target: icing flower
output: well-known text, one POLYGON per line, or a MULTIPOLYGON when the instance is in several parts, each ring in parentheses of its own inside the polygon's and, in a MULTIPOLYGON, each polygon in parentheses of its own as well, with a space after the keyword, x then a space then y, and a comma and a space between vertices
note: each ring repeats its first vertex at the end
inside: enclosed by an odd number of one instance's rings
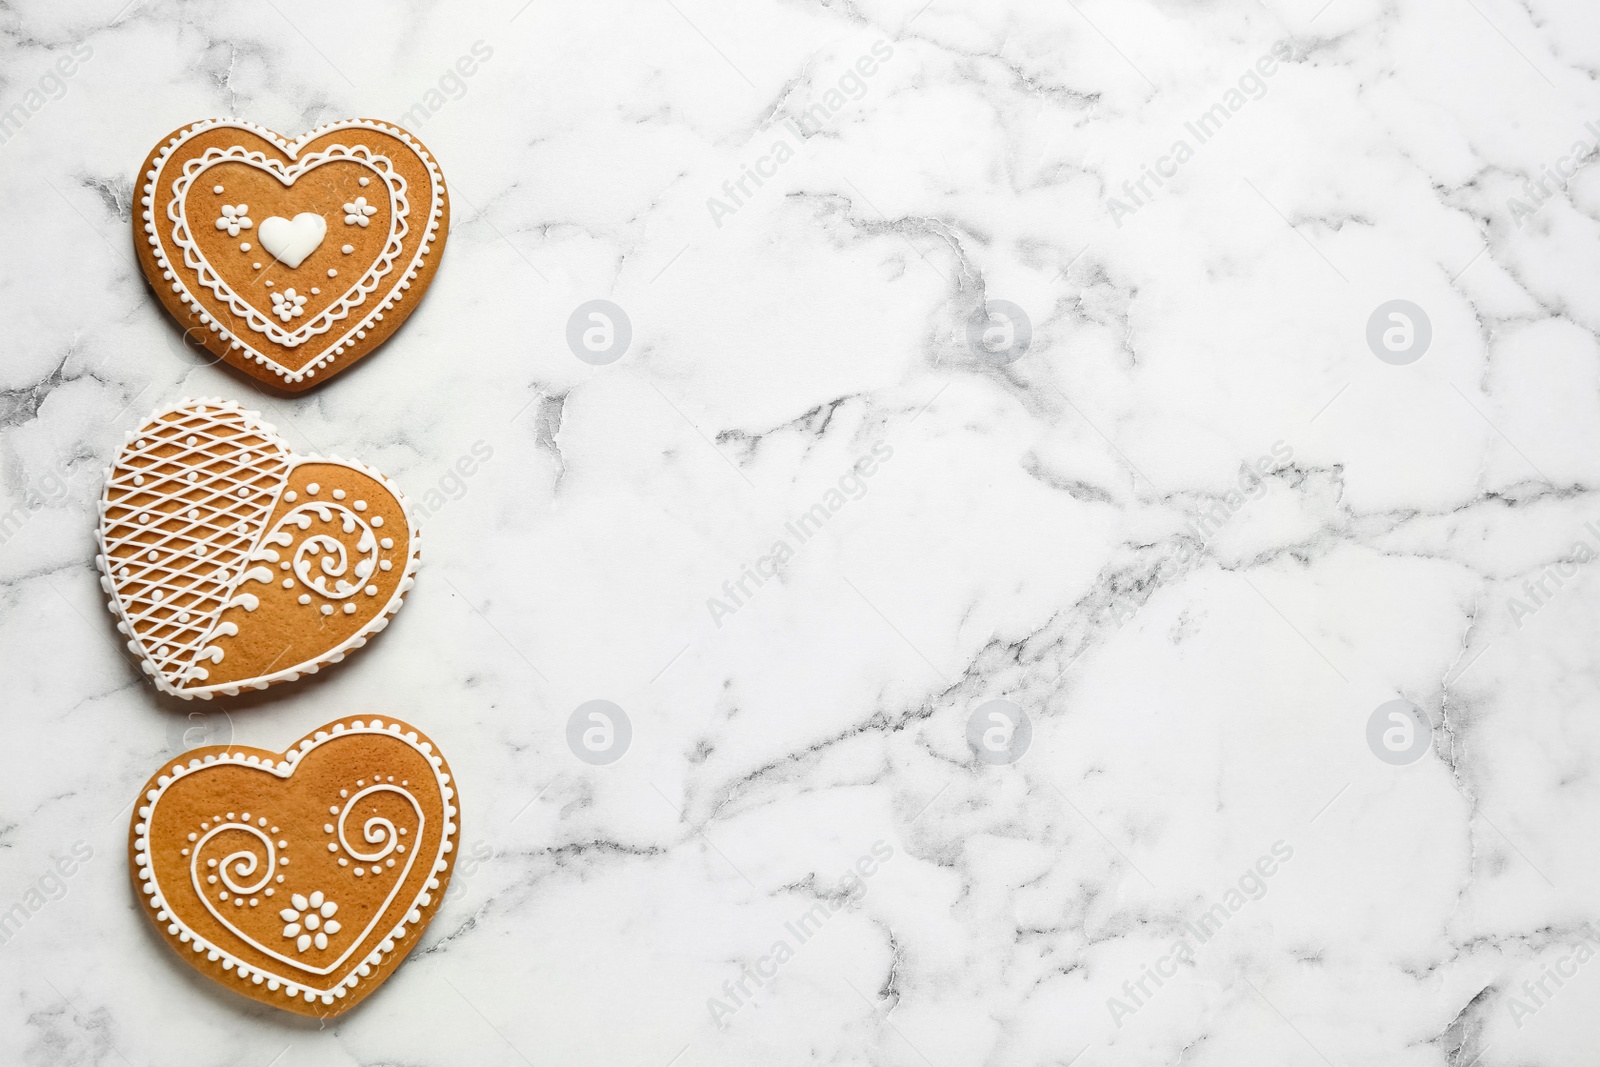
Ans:
POLYGON ((226 230, 230 237, 237 237, 242 229, 249 229, 253 226, 253 222, 248 216, 248 205, 244 204, 234 205, 222 205, 221 210, 221 216, 216 221, 215 225, 218 230, 226 230))
POLYGON ((271 295, 274 313, 278 315, 283 322, 288 322, 291 318, 303 316, 303 306, 307 301, 307 296, 299 295, 292 286, 280 293, 275 291, 271 295))
POLYGON ((357 196, 353 202, 344 204, 343 208, 346 213, 344 220, 346 224, 355 224, 364 228, 369 225, 370 216, 377 214, 376 206, 368 204, 364 196, 357 196))
POLYGON ((280 916, 287 923, 282 932, 285 938, 295 939, 297 952, 303 952, 314 943, 317 949, 325 949, 328 944, 328 935, 337 933, 341 924, 331 917, 337 912, 337 904, 327 899, 321 890, 312 893, 309 898, 297 893, 292 895, 291 901, 294 907, 280 910, 280 916))

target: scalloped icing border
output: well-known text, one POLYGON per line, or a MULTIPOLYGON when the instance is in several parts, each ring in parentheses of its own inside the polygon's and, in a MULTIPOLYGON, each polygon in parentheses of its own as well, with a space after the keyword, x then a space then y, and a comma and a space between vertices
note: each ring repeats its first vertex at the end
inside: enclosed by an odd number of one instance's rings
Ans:
POLYGON ((266 366, 286 382, 298 382, 315 377, 316 371, 336 360, 355 335, 373 326, 391 306, 400 301, 420 270, 438 232, 445 195, 441 171, 431 155, 411 134, 397 126, 367 119, 346 119, 323 125, 289 142, 261 124, 231 119, 207 119, 191 124, 171 136, 142 177, 140 201, 143 230, 161 272, 162 280, 172 285, 182 301, 199 313, 200 323, 229 343, 235 352, 242 352, 259 365, 266 366), (314 139, 339 130, 355 128, 373 130, 402 141, 424 164, 430 176, 431 197, 428 218, 417 252, 383 300, 374 309, 297 371, 286 368, 225 326, 203 307, 172 265, 156 227, 153 208, 156 183, 174 151, 199 133, 218 128, 245 129, 275 145, 292 161, 297 161, 299 151, 314 139))
POLYGON ((208 962, 222 962, 222 970, 276 992, 281 988, 287 998, 302 996, 307 1003, 334 1004, 396 949, 394 942, 406 936, 406 925, 421 925, 421 911, 442 898, 439 876, 451 868, 446 856, 454 850, 453 839, 458 832, 456 792, 449 784, 451 776, 442 769, 444 758, 410 725, 381 718, 351 717, 321 726, 282 753, 281 761, 240 753, 219 757, 213 754, 172 764, 169 771, 156 777, 156 787, 147 790, 135 816, 133 850, 140 887, 158 923, 166 923, 170 933, 197 953, 206 951, 208 962), (403 917, 386 938, 331 988, 315 989, 302 980, 286 978, 256 967, 200 937, 167 908, 148 859, 150 816, 173 780, 221 763, 257 768, 285 780, 292 776, 302 756, 334 738, 356 733, 388 735, 408 744, 428 761, 441 792, 445 823, 431 872, 403 917))
MULTIPOLYGON (((233 411, 252 421, 261 434, 272 439, 286 451, 291 460, 272 504, 274 510, 289 479, 287 475, 299 464, 315 462, 340 464, 373 478, 394 496, 406 520, 408 532, 408 553, 405 570, 383 609, 342 643, 305 662, 257 678, 190 688, 173 687, 139 639, 116 592, 103 526, 96 524, 97 564, 103 590, 111 594, 106 606, 117 620, 118 631, 129 638, 125 646, 139 659, 143 673, 150 676, 159 691, 184 699, 210 699, 215 695, 236 696, 245 689, 263 690, 274 684, 317 673, 322 667, 341 662, 349 653, 364 646, 369 638, 385 629, 414 585, 420 562, 421 535, 410 501, 386 475, 358 461, 298 453, 260 413, 219 398, 186 398, 156 410, 125 436, 124 442, 132 441, 143 427, 162 416, 196 404, 233 411)), ((102 517, 108 505, 113 466, 107 466, 99 507, 102 517)), ((257 540, 268 532, 265 524, 257 540)))
POLYGON ((200 285, 210 290, 254 331, 287 348, 298 348, 332 329, 377 290, 383 279, 394 271, 394 260, 403 250, 405 238, 410 234, 409 207, 404 178, 394 171, 390 157, 373 151, 366 145, 349 146, 336 144, 286 165, 237 144, 225 150, 213 148, 185 163, 182 174, 173 183, 174 196, 166 208, 173 242, 183 250, 184 265, 195 271, 200 285), (327 162, 348 161, 365 165, 383 182, 390 198, 390 228, 383 251, 338 300, 292 331, 270 321, 269 313, 256 307, 230 287, 198 247, 188 221, 189 194, 197 180, 210 168, 222 162, 241 162, 266 172, 288 186, 327 162))

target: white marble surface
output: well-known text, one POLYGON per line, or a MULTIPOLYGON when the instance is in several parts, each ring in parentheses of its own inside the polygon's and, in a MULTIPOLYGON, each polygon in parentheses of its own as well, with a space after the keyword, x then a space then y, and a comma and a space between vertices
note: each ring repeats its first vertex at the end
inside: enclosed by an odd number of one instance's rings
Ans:
POLYGON ((0 949, 0 1061, 30 1065, 870 1064, 1568 1065, 1600 1048, 1600 973, 1582 939, 1598 934, 1600 577, 1564 563, 1600 516, 1600 166, 1582 169, 1528 218, 1511 202, 1600 122, 1600 13, 1578 0, 1400 0, 734 3, 248 4, 30 0, 0 5, 0 109, 22 105, 25 121, 0 147, 0 513, 0 673, 9 758, 0 782, 0 906, 42 902, 0 949), (129 890, 123 846, 132 791, 190 735, 274 747, 355 710, 394 713, 430 730, 458 769, 471 862, 407 966, 357 1011, 325 1027, 236 998, 191 974, 149 931, 129 890), (299 447, 361 457, 415 496, 456 491, 427 521, 419 585, 389 632, 318 679, 200 709, 159 698, 117 646, 92 565, 93 506, 111 450, 153 405, 186 394, 252 402, 299 447), (290 134, 351 114, 405 121, 441 159, 456 207, 442 270, 420 310, 382 351, 314 393, 284 401, 191 356, 131 263, 132 172, 156 139, 188 119, 240 115, 290 134), (739 611, 713 624, 708 601, 881 440, 893 456, 739 611), (893 856, 744 1004, 725 993, 880 840, 893 856), (633 746, 618 764, 591 768, 567 750, 567 716, 594 697, 616 701, 632 719, 633 746), (619 363, 590 367, 563 340, 572 309, 600 297, 626 309, 634 339, 619 363), (1364 736, 1374 708, 1411 700, 1434 724, 1432 753, 1404 768, 1375 759, 1364 736), (964 740, 970 714, 995 697, 1026 709, 1033 742, 1015 765, 981 762, 964 740), (1367 317, 1392 298, 1416 302, 1433 324, 1424 358, 1395 367, 1367 349, 1367 317), (1032 319, 1032 347, 1006 368, 976 357, 964 325, 985 300, 1014 302, 1032 319), (1186 130, 1282 39, 1290 52, 1203 144, 1186 130), (1260 456, 1272 473, 1212 535, 1192 527, 1260 456), (786 140, 775 175, 719 220, 706 204, 786 140), (1182 137, 1194 151, 1140 206, 1120 192, 1182 137), (1525 618, 1510 600, 1556 565, 1570 574, 1525 618), (1226 895, 1280 841, 1258 900, 1226 895), (482 440, 494 458, 458 487, 450 466, 482 440), (1205 944, 1184 931, 1219 902, 1228 920, 1205 944), (854 89, 849 71, 881 40, 893 53, 854 89), (78 841, 94 856, 58 882, 49 865, 78 841), (93 54, 58 87, 51 64, 85 42, 93 54), (459 83, 448 71, 481 40, 493 55, 459 83), (826 113, 806 138, 786 124, 815 103, 826 113))

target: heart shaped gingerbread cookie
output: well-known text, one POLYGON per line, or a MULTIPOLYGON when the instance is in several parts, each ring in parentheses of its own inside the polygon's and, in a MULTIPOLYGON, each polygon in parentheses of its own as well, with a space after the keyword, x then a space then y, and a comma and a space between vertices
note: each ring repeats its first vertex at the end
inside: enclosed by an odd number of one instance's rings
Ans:
POLYGON ((391 718, 342 719, 317 730, 283 753, 233 746, 195 748, 161 769, 146 785, 131 822, 130 855, 134 887, 164 939, 196 970, 237 993, 301 1014, 330 1018, 352 1008, 394 972, 430 921, 453 871, 458 808, 448 765, 425 735, 391 718))
POLYGON ((162 302, 192 337, 220 358, 271 386, 300 391, 332 376, 382 343, 412 313, 437 268, 448 230, 448 196, 439 168, 427 150, 407 132, 389 123, 355 119, 332 123, 291 142, 260 126, 233 120, 206 120, 176 130, 151 152, 141 171, 139 209, 134 215, 135 244, 145 274, 162 302))
POLYGON ((297 455, 257 414, 220 400, 185 400, 154 413, 126 442, 108 472, 100 503, 97 562, 118 629, 160 690, 187 699, 264 688, 338 662, 386 626, 413 584, 421 547, 406 499, 384 476, 352 461, 297 455))

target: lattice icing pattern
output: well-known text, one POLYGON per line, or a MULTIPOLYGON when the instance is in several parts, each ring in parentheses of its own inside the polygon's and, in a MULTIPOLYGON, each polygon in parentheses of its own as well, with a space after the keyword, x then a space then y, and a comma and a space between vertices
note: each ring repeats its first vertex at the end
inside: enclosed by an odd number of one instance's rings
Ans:
POLYGON ((231 404, 179 406, 151 420, 122 450, 108 480, 101 511, 106 592, 117 591, 123 610, 119 630, 128 636, 130 649, 144 658, 146 670, 183 683, 207 678, 208 640, 227 605, 248 606, 255 594, 235 592, 246 570, 244 565, 260 538, 290 466, 290 455, 270 428, 231 404))
POLYGON ((156 413, 128 439, 108 474, 99 512, 102 583, 129 647, 161 690, 189 698, 263 687, 338 661, 385 625, 413 583, 418 553, 418 537, 403 498, 383 477, 356 463, 295 455, 269 424, 231 402, 186 400, 156 413))

